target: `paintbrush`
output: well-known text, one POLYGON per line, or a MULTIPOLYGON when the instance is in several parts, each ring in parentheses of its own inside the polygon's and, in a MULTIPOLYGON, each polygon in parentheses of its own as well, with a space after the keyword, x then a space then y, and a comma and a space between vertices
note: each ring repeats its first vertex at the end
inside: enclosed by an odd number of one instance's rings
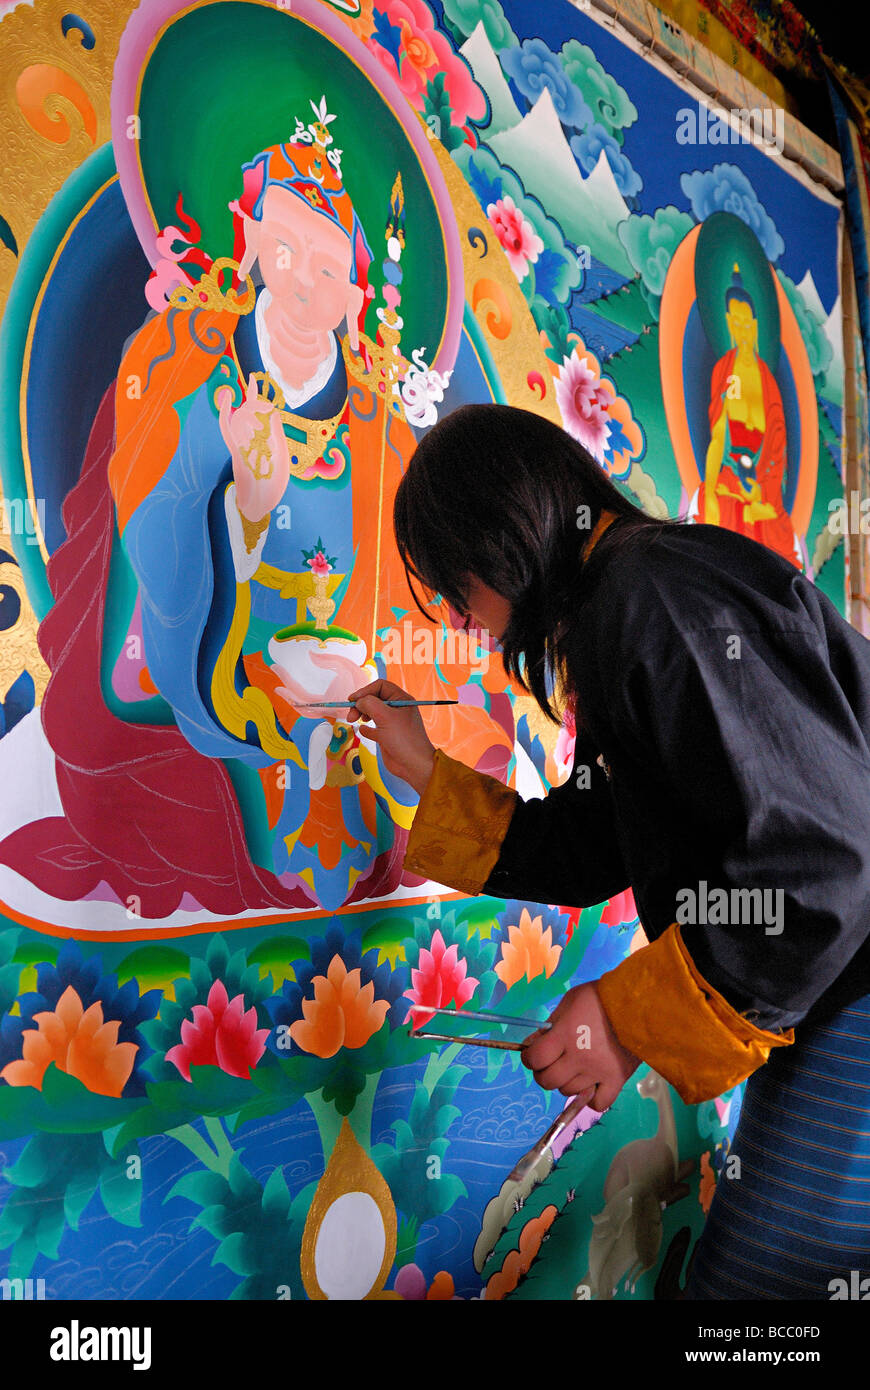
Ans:
POLYGON ((474 1037, 462 1037, 418 1031, 409 1030, 408 1036, 415 1039, 419 1038, 457 1043, 467 1046, 474 1046, 504 1050, 517 1051, 522 1050, 524 1043, 474 1037))
POLYGON ((589 1091, 577 1096, 573 1100, 563 1111, 537 1144, 522 1157, 508 1176, 507 1182, 521 1182, 530 1172, 563 1131, 589 1103, 589 1091))
MULTIPOLYGON (((430 1015, 443 1014, 459 1017, 522 1027, 538 1031, 547 1031, 552 1025, 548 1022, 542 1023, 532 1019, 498 1014, 491 1012, 479 1012, 470 1010, 445 1007, 441 1008, 422 1004, 417 1004, 409 1006, 409 1012, 425 1012, 430 1015)), ((483 1039, 471 1036, 463 1037, 410 1030, 408 1036, 416 1038, 424 1038, 468 1045, 494 1048, 502 1050, 520 1051, 529 1041, 515 1042, 498 1039, 483 1039)))
MULTIPOLYGON (((423 700, 409 699, 405 700, 391 699, 380 702, 393 708, 449 705, 458 704, 459 700, 423 700)), ((343 701, 319 701, 300 703, 294 703, 293 707, 298 709, 313 708, 348 708, 354 705, 354 701, 350 700, 343 701)))
MULTIPOLYGON (((520 1159, 508 1177, 508 1181, 521 1182, 569 1124, 589 1104, 587 1092, 575 1097, 562 1112, 537 1144, 520 1159)), ((436 1008, 423 1004, 410 1005, 409 1011, 426 1012, 433 1015, 444 1014, 530 1028, 541 1032, 549 1030, 553 1025, 548 1021, 542 1022, 533 1019, 451 1008, 436 1008)), ((409 1036, 514 1051, 522 1050, 528 1044, 529 1039, 516 1043, 502 1040, 462 1037, 409 1030, 409 1036)))
POLYGON ((519 1017, 504 1015, 493 1012, 477 1012, 462 1008, 436 1007, 421 1003, 409 1006, 409 1012, 426 1012, 433 1015, 442 1014, 522 1027, 527 1027, 533 1030, 545 1031, 551 1029, 552 1025, 549 1021, 540 1022, 526 1017, 519 1017))

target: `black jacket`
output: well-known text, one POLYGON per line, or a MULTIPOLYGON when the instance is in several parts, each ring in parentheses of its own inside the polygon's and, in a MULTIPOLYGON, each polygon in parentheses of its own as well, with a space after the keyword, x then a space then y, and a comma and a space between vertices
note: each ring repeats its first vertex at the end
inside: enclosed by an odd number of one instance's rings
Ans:
POLYGON ((699 972, 737 1010, 768 1031, 821 1019, 870 991, 870 643, 844 620, 824 594, 787 561, 759 544, 717 526, 691 525, 643 535, 610 552, 583 602, 572 666, 584 728, 578 731, 573 774, 544 799, 518 803, 484 893, 566 905, 591 905, 631 886, 646 935, 653 941, 676 919, 699 972), (767 897, 731 892, 767 888, 767 897))

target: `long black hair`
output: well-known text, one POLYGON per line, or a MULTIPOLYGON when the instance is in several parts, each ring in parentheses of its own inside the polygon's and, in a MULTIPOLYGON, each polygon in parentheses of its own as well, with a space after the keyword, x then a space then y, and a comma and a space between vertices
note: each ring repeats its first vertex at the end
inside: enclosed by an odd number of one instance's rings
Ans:
POLYGON ((428 618, 432 616, 416 595, 414 581, 467 618, 469 578, 476 578, 511 602, 511 620, 501 642, 504 667, 535 699, 550 719, 560 722, 552 702, 552 684, 557 677, 568 695, 572 686, 568 657, 584 598, 617 548, 634 541, 655 539, 663 528, 682 523, 651 518, 625 497, 580 443, 548 419, 518 408, 493 404, 462 406, 441 420, 419 443, 396 493, 393 522, 397 544, 417 604, 428 618), (584 565, 583 551, 604 509, 616 515, 584 565))

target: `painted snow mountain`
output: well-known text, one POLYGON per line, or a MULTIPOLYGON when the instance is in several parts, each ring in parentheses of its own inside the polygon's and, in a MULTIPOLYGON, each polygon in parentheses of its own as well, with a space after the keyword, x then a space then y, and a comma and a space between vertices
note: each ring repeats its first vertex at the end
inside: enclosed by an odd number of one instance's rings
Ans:
POLYGON ((843 347, 842 303, 839 294, 830 312, 826 313, 810 270, 808 269, 797 287, 808 309, 817 319, 821 325, 825 336, 832 348, 833 356, 826 373, 824 394, 825 398, 836 404, 842 404, 844 368, 843 347))
POLYGON ((528 193, 533 194, 560 224, 567 240, 588 248, 594 257, 631 278, 635 273, 617 236, 617 226, 631 215, 617 185, 604 150, 590 175, 583 177, 566 137, 548 89, 544 89, 530 111, 521 118, 497 58, 480 23, 460 50, 473 68, 475 78, 488 94, 492 108, 492 119, 484 139, 498 159, 517 173, 528 193))

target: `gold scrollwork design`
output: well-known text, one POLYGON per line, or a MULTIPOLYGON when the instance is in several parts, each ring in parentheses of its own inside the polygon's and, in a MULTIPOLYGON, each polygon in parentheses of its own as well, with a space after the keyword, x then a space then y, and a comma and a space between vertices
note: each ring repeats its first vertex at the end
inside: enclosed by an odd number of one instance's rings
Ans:
POLYGON ((320 420, 313 420, 286 410, 280 411, 282 422, 296 432, 306 435, 303 441, 295 437, 288 438, 288 448, 290 455, 290 472, 292 476, 304 478, 309 474, 310 470, 323 456, 324 451, 334 437, 343 417, 347 401, 334 416, 320 420))
MULTIPOLYGON (((306 607, 311 607, 311 600, 317 598, 317 589, 315 583, 315 576, 310 572, 296 574, 285 571, 262 561, 253 577, 255 581, 271 589, 277 590, 282 599, 296 599, 297 609, 295 621, 299 623, 306 621, 306 607)), ((333 594, 346 577, 344 573, 333 573, 326 577, 322 592, 327 599, 333 594)), ((331 612, 335 609, 334 603, 331 612)))
POLYGON ((221 288, 221 275, 227 270, 238 271, 238 263, 231 258, 222 257, 214 260, 210 269, 193 286, 179 285, 172 292, 168 300, 171 306, 188 310, 204 310, 227 311, 240 315, 251 313, 255 306, 256 292, 251 275, 245 276, 245 298, 240 300, 239 292, 231 287, 225 291, 221 288))
POLYGON ((260 412, 257 416, 261 423, 254 432, 249 444, 240 448, 242 459, 256 480, 271 479, 274 471, 274 459, 271 444, 271 424, 269 412, 260 412))
POLYGON ((381 343, 375 342, 366 335, 360 334, 360 343, 365 349, 370 365, 367 366, 362 353, 357 354, 353 352, 347 339, 343 340, 342 346, 344 359, 348 374, 372 392, 376 398, 383 400, 388 410, 402 420, 406 418, 404 405, 400 393, 394 389, 403 378, 410 364, 399 352, 400 333, 397 328, 384 324, 381 329, 381 343))
POLYGON ((280 410, 284 410, 286 404, 284 395, 280 386, 267 371, 249 373, 249 376, 257 383, 258 395, 261 400, 268 402, 280 410))
MULTIPOLYGON (((279 411, 282 423, 290 433, 287 439, 290 475, 307 481, 311 481, 310 470, 323 456, 326 449, 334 437, 345 413, 346 399, 335 415, 322 419, 313 419, 297 414, 286 408, 285 399, 282 388, 267 371, 252 373, 258 389, 258 395, 264 404, 273 406, 279 411)), ((212 396, 216 407, 220 408, 219 393, 231 386, 228 381, 217 386, 212 396)), ((241 374, 237 357, 236 364, 241 374)))

